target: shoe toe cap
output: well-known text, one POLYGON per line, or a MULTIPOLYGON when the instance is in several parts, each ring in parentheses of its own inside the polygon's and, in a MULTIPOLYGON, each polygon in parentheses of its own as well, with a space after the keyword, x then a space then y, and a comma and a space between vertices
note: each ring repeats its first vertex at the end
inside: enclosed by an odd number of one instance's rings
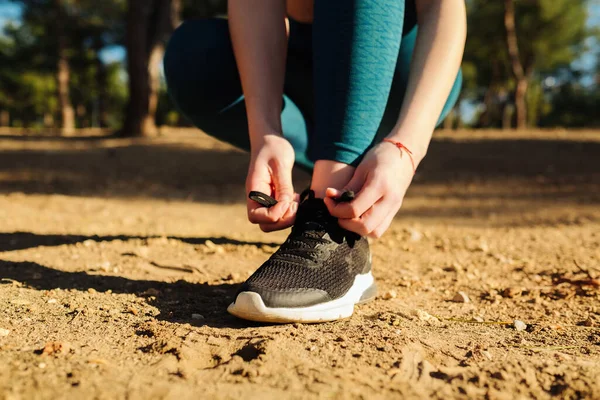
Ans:
POLYGON ((306 307, 327 302, 333 300, 327 292, 323 290, 313 288, 275 289, 270 289, 250 284, 244 284, 238 293, 245 292, 253 292, 260 295, 266 307, 273 308, 289 308, 306 307))

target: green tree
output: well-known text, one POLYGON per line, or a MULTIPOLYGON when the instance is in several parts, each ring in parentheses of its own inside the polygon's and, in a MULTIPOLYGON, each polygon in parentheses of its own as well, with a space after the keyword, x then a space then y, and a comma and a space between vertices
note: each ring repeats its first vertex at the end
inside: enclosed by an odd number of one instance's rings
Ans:
MULTIPOLYGON (((504 106, 514 104, 516 108, 516 126, 521 129, 527 125, 527 92, 531 81, 537 75, 551 72, 557 68, 567 66, 580 54, 585 38, 590 34, 586 28, 587 10, 587 0, 506 0, 502 2, 491 2, 483 0, 468 0, 469 35, 465 52, 467 87, 472 97, 478 98, 483 94, 483 101, 489 114, 493 114, 493 103, 504 106)), ((491 120, 485 123, 492 124, 491 120)))
MULTIPOLYGON (((48 85, 36 85, 46 99, 53 99, 52 108, 42 100, 44 120, 47 126, 53 119, 57 110, 63 134, 71 134, 76 126, 89 126, 93 123, 87 114, 95 114, 96 125, 107 126, 107 116, 106 109, 111 102, 107 99, 111 96, 104 88, 116 86, 108 83, 108 79, 121 80, 114 68, 104 65, 100 59, 100 52, 107 46, 123 42, 124 20, 123 22, 125 0, 108 0, 100 3, 89 0, 30 0, 14 1, 23 7, 22 23, 17 27, 11 27, 6 32, 6 43, 0 44, 5 50, 6 63, 0 67, 0 87, 12 85, 15 93, 28 93, 28 99, 39 98, 31 84, 31 79, 25 81, 24 76, 38 76, 39 80, 53 75, 55 79, 55 95, 50 95, 45 91, 48 85)), ((39 106, 28 116, 22 116, 27 120, 39 118, 39 106)), ((20 97, 20 102, 27 102, 24 97, 20 97)), ((3 88, 4 93, 12 92, 3 88)), ((13 108, 18 105, 13 100, 13 108)))

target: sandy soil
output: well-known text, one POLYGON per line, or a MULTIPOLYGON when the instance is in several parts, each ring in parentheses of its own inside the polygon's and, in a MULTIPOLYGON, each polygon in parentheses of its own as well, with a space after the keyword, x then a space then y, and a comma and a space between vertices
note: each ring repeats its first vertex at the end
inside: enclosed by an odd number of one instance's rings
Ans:
MULTIPOLYGON (((439 399, 600 398, 600 132, 506 132, 439 133, 389 233, 373 244, 375 273, 381 290, 378 300, 357 308, 352 319, 325 324, 268 326, 240 321, 224 312, 238 285, 275 250, 287 233, 264 234, 246 222, 242 188, 248 156, 199 133, 175 132, 156 140, 36 139, 5 136, 0 139, 0 398, 186 399, 191 398, 434 398, 439 399)), ((298 171, 298 189, 302 189, 309 179, 298 171)))

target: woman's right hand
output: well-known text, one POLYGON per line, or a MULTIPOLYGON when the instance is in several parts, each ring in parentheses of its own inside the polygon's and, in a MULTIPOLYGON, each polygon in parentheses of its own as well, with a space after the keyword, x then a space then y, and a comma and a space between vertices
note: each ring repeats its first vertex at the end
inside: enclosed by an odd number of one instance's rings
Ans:
POLYGON ((289 228, 294 222, 299 203, 299 195, 294 193, 292 181, 292 170, 295 158, 294 149, 286 139, 279 135, 263 135, 257 143, 252 143, 251 158, 246 184, 246 195, 251 191, 258 191, 274 197, 279 203, 269 209, 248 198, 247 203, 248 218, 251 223, 258 224, 262 231, 269 232, 289 228))

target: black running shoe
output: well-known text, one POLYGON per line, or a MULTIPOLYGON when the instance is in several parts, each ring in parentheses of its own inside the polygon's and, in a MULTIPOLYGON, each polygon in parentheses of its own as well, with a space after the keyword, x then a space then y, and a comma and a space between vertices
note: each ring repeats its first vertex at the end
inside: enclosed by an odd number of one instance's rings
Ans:
POLYGON ((299 207, 294 227, 287 239, 275 253, 243 284, 234 301, 228 308, 228 312, 238 317, 252 321, 283 323, 296 322, 316 322, 329 321, 350 317, 354 309, 354 305, 374 298, 376 294, 376 287, 371 271, 371 257, 367 239, 340 227, 336 218, 331 216, 323 201, 314 197, 314 192, 310 191, 299 207))

